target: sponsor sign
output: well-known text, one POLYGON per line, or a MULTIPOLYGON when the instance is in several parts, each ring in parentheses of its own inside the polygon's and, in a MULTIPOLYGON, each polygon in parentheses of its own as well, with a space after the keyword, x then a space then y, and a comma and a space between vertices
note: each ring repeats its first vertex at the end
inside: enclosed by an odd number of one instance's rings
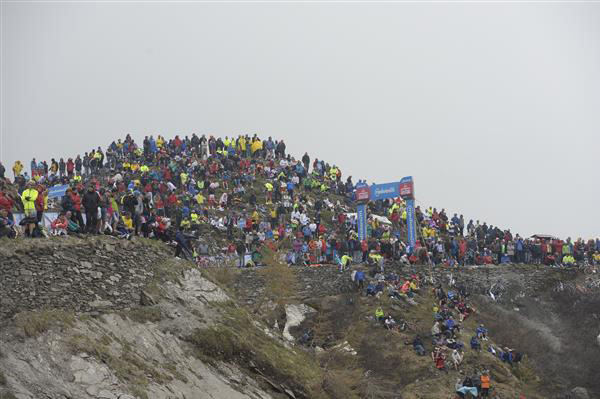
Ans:
POLYGON ((362 186, 360 186, 356 188, 356 200, 358 201, 369 200, 370 196, 370 188, 366 185, 362 186))
POLYGON ((399 182, 394 182, 392 183, 378 184, 374 184, 370 187, 371 197, 370 199, 374 201, 384 199, 400 197, 399 182))
POLYGON ((357 207, 357 219, 358 237, 360 241, 367 239, 367 215, 366 204, 358 204, 357 207))
POLYGON ((414 199, 414 185, 413 181, 412 176, 409 176, 402 178, 399 184, 399 191, 400 195, 403 199, 407 199, 410 198, 414 199))
POLYGON ((411 251, 414 249, 416 241, 416 233, 415 218, 415 214, 414 199, 407 199, 406 204, 407 219, 406 219, 408 235, 408 241, 410 248, 411 246, 411 251))
POLYGON ((64 196, 68 187, 68 185, 61 185, 59 186, 54 186, 49 188, 48 193, 48 198, 59 198, 64 196))

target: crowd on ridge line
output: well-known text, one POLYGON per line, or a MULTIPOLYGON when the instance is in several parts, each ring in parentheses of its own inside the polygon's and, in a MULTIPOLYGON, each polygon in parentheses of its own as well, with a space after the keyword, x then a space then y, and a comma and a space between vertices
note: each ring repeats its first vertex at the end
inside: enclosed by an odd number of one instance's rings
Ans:
MULTIPOLYGON (((437 301, 432 305, 433 322, 430 336, 433 349, 431 353, 431 359, 436 369, 448 373, 448 364, 451 360, 450 367, 462 373, 461 367, 464 357, 464 351, 469 349, 478 352, 482 351, 482 343, 488 341, 488 331, 483 324, 478 324, 467 346, 461 339, 462 323, 477 311, 468 303, 469 294, 463 284, 457 284, 447 290, 443 289, 441 284, 437 284, 433 289, 433 294, 437 301)), ((403 300, 415 306, 414 298, 420 293, 423 276, 420 272, 403 278, 394 272, 385 274, 381 272, 376 274, 366 289, 366 295, 377 298, 383 295, 387 295, 393 300, 403 300)), ((491 377, 489 371, 484 370, 473 375, 467 375, 456 382, 455 392, 458 397, 487 398, 490 392, 491 377)), ((512 366, 522 360, 523 354, 507 347, 500 348, 488 343, 487 351, 502 361, 512 366)), ((374 312, 375 319, 387 329, 393 332, 398 330, 405 331, 407 326, 405 321, 396 321, 391 314, 386 315, 381 305, 374 312)), ((426 356, 427 352, 423 338, 418 334, 412 342, 406 341, 405 345, 411 345, 418 356, 426 356)), ((365 274, 361 267, 352 272, 352 279, 359 291, 364 288, 365 274)))
POLYGON ((600 263, 600 239, 581 240, 543 238, 525 239, 506 230, 472 220, 467 223, 462 215, 449 216, 444 209, 415 207, 418 239, 414 248, 407 246, 406 207, 401 199, 372 201, 368 205, 368 239, 358 240, 356 214, 352 211, 356 185, 350 176, 343 180, 341 168, 318 159, 312 160, 306 152, 298 161, 287 152, 284 140, 263 140, 256 135, 220 138, 193 135, 166 140, 163 136, 147 136, 139 145, 129 135, 112 143, 104 150, 100 147, 72 158, 38 162, 32 158, 29 175, 19 160, 13 166, 14 182, 5 177, 5 167, 0 165, 0 236, 14 237, 22 232, 25 236, 60 235, 73 233, 110 234, 127 237, 133 234, 181 242, 180 253, 193 252, 186 238, 197 233, 202 225, 210 225, 227 233, 230 244, 226 251, 242 254, 263 245, 288 239, 292 242, 285 259, 291 264, 337 263, 342 267, 352 262, 375 262, 435 263, 450 266, 511 262, 573 265, 578 262, 600 263), (67 191, 57 204, 48 201, 48 189, 58 185, 69 185, 67 191), (50 208, 60 212, 47 231, 40 227, 43 215, 50 208), (14 210, 23 210, 25 216, 16 227, 14 210))

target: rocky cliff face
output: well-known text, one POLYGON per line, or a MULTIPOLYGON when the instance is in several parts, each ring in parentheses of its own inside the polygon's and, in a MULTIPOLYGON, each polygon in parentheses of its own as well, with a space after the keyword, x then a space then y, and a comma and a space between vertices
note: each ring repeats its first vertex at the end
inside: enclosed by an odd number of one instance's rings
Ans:
POLYGON ((35 243, 36 247, 3 247, 1 296, 2 300, 2 328, 0 332, 0 394, 2 398, 36 399, 41 398, 105 399, 162 398, 265 398, 271 397, 257 382, 232 364, 218 363, 210 365, 193 355, 193 349, 186 340, 193 332, 219 323, 218 305, 230 300, 224 291, 203 277, 199 272, 170 259, 167 247, 155 243, 118 241, 106 238, 84 240, 74 239, 35 243))
POLYGON ((156 275, 153 265, 165 258, 164 249, 149 241, 141 240, 135 243, 111 238, 86 237, 86 239, 53 237, 47 240, 42 240, 20 244, 5 239, 0 246, 0 273, 2 280, 0 287, 0 296, 2 303, 0 310, 0 319, 9 318, 21 311, 49 308, 81 312, 91 312, 101 308, 105 310, 119 310, 139 303, 141 290, 156 275))
MULTIPOLYGON (((452 392, 456 376, 435 371, 428 357, 419 357, 403 344, 419 333, 426 337, 431 326, 431 306, 434 300, 427 285, 412 303, 360 296, 351 283, 349 270, 341 273, 334 267, 293 268, 293 291, 285 301, 272 300, 273 276, 258 269, 199 269, 186 262, 173 259, 171 248, 161 243, 140 239, 125 241, 105 237, 0 242, 0 318, 0 395, 1 399, 66 398, 144 399, 191 398, 447 398, 452 392), (392 335, 371 318, 375 307, 381 305, 398 320, 405 320, 409 325, 408 330, 392 335), (297 340, 310 328, 316 333, 311 346, 302 346, 297 340)), ((464 325, 466 342, 478 322, 485 322, 496 345, 510 346, 527 354, 526 364, 511 368, 487 353, 465 355, 465 370, 491 369, 497 393, 505 398, 525 392, 528 398, 575 398, 600 395, 595 372, 600 366, 600 346, 596 343, 600 325, 600 295, 586 286, 588 278, 570 270, 528 266, 507 265, 492 267, 474 267, 459 271, 431 270, 426 267, 391 267, 387 270, 405 276, 416 273, 445 287, 466 287, 478 314, 464 325)))

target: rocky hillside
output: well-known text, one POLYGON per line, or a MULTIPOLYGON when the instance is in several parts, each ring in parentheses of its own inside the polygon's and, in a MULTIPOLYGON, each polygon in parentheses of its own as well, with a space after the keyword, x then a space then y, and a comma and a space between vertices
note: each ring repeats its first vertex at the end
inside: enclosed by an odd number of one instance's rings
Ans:
POLYGON ((424 267, 395 267, 389 270, 405 276, 419 271, 427 281, 467 288, 477 312, 463 324, 461 339, 467 342, 481 321, 490 329, 490 345, 508 346, 526 354, 522 363, 511 366, 488 353, 467 351, 460 371, 437 372, 429 356, 418 357, 408 343, 420 333, 429 352, 433 297, 430 285, 424 285, 412 302, 361 296, 353 289, 349 271, 341 273, 334 267, 289 268, 281 264, 274 254, 265 254, 268 266, 256 269, 202 268, 172 258, 172 248, 156 241, 135 238, 131 241, 105 237, 72 238, 0 242, 0 298, 2 302, 0 341, 0 398, 66 398, 396 398, 451 398, 456 380, 481 369, 490 370, 496 398, 599 398, 600 389, 595 374, 600 366, 600 348, 597 343, 600 302, 598 293, 585 289, 585 277, 571 271, 525 266, 474 267, 461 272, 431 271, 424 267), (383 328, 373 317, 377 305, 408 326, 404 331, 392 332, 383 328), (314 335, 309 344, 301 344, 303 334, 311 329, 314 335))

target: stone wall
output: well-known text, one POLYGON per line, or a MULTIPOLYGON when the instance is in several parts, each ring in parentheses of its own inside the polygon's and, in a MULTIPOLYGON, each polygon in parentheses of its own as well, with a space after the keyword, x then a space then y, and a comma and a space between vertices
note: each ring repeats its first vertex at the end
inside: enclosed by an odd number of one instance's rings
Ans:
POLYGON ((18 242, 5 240, 0 241, 0 319, 6 319, 21 311, 48 308, 53 308, 76 311, 90 311, 112 309, 122 309, 140 302, 140 291, 153 275, 152 266, 154 262, 164 261, 167 256, 166 247, 156 242, 151 243, 144 239, 138 239, 134 242, 105 236, 80 238, 70 237, 56 237, 48 239, 36 239, 29 241, 18 240, 18 242))
MULTIPOLYGON (((318 267, 292 267, 296 274, 297 282, 297 294, 300 299, 333 295, 349 292, 353 290, 353 286, 350 280, 350 272, 346 271, 341 274, 336 266, 327 265, 318 267)), ((243 269, 236 277, 234 284, 234 288, 238 297, 247 304, 252 304, 257 303, 262 296, 264 287, 264 279, 257 269, 243 269)))
MULTIPOLYGON (((447 288, 451 278, 458 284, 463 285, 470 293, 489 296, 490 290, 501 301, 524 295, 533 296, 549 288, 561 281, 566 282, 573 280, 577 274, 576 270, 551 268, 546 266, 518 265, 483 266, 462 268, 458 271, 440 267, 433 269, 427 266, 395 266, 386 266, 386 273, 394 272, 403 277, 407 277, 418 272, 427 277, 433 276, 436 283, 440 282, 447 288)), ((298 299, 304 299, 353 292, 354 288, 350 280, 351 272, 348 270, 340 273, 336 266, 326 265, 318 267, 309 267, 293 266, 297 279, 298 299)), ((258 302, 262 295, 264 287, 264 279, 256 269, 245 269, 236 277, 234 288, 238 297, 247 304, 253 304, 258 302)), ((364 267, 368 280, 373 277, 376 271, 374 267, 364 267)))

